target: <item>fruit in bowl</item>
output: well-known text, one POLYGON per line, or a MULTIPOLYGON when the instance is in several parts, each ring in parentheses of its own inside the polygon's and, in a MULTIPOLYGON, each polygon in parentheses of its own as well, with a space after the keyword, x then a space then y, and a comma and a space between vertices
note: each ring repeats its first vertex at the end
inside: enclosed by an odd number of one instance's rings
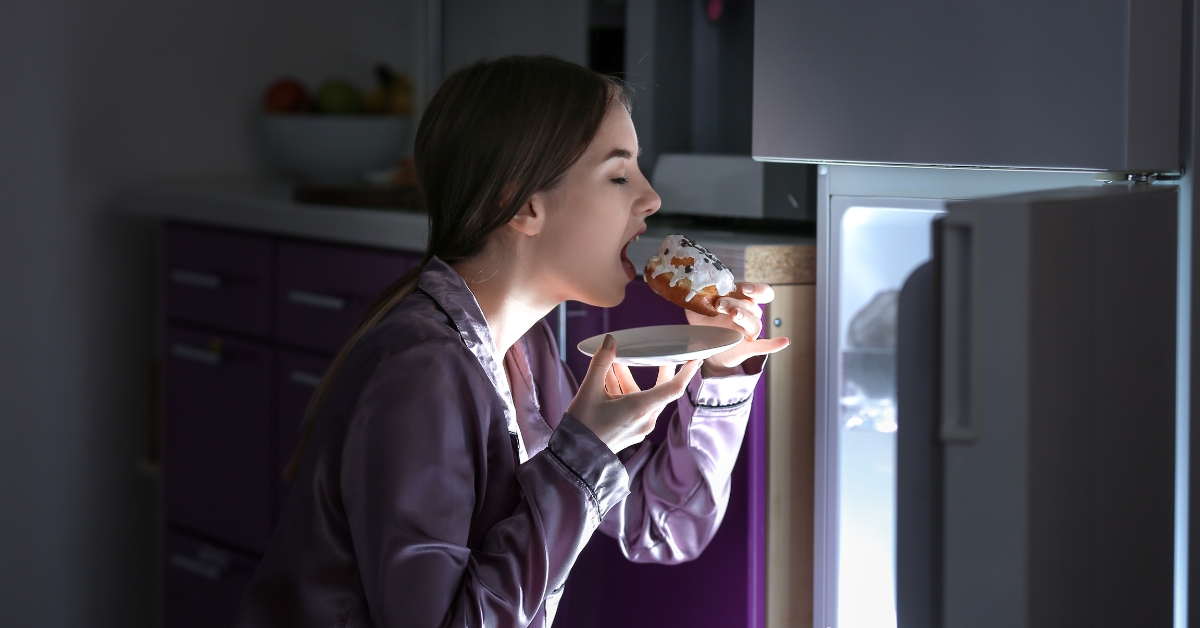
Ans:
POLYGON ((315 109, 318 113, 332 115, 352 115, 362 113, 364 109, 362 96, 356 86, 348 80, 340 78, 331 78, 323 82, 318 88, 315 100, 315 109))
POLYGON ((335 182, 361 181, 368 171, 391 168, 403 158, 408 148, 413 108, 412 83, 407 77, 382 64, 374 69, 379 86, 365 95, 352 82, 344 78, 332 77, 322 82, 311 96, 303 84, 292 78, 282 78, 272 84, 263 96, 264 131, 269 150, 280 166, 290 174, 306 181, 335 182))
POLYGON ((271 84, 263 98, 263 108, 265 112, 281 114, 288 113, 306 113, 312 110, 312 100, 306 87, 300 82, 294 78, 286 77, 278 80, 271 84))
POLYGON ((364 107, 367 112, 372 113, 412 116, 414 110, 412 81, 405 75, 396 72, 386 64, 380 64, 374 69, 379 85, 364 96, 364 107))

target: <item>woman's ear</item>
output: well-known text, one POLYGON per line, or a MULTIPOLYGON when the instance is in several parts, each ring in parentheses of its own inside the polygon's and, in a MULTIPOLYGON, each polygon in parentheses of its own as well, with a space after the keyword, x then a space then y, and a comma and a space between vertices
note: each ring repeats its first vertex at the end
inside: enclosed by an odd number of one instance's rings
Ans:
POLYGON ((514 217, 508 223, 515 231, 527 236, 534 236, 541 232, 545 224, 546 212, 546 200, 540 192, 534 194, 520 209, 514 217))

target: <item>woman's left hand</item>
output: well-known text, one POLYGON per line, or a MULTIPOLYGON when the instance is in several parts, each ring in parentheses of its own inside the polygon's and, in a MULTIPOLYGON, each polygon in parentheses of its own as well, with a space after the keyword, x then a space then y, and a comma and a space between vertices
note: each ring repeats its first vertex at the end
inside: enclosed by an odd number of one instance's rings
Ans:
POLYGON ((690 324, 716 326, 734 329, 742 333, 747 339, 734 347, 711 357, 704 361, 701 372, 704 377, 721 377, 735 374, 738 367, 748 358, 777 352, 790 345, 790 340, 785 337, 766 339, 757 338, 762 330, 762 304, 770 303, 774 298, 774 291, 768 284, 743 282, 736 285, 734 292, 742 296, 736 297, 732 294, 720 298, 717 303, 721 315, 710 317, 687 310, 686 314, 690 324))

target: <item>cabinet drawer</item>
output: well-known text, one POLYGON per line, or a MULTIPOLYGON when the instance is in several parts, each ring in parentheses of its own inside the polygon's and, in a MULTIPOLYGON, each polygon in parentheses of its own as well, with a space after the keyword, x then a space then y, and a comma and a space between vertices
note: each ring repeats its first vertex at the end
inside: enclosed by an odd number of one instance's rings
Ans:
POLYGON ((166 628, 208 628, 232 625, 236 613, 257 567, 257 562, 236 553, 203 542, 178 532, 168 532, 165 540, 164 590, 164 624, 166 628))
MULTIPOLYGON (((328 357, 292 351, 280 350, 278 354, 276 385, 277 420, 276 425, 276 461, 273 467, 280 471, 286 467, 300 443, 302 423, 310 400, 317 389, 319 382, 330 362, 328 357)), ((281 476, 276 497, 276 520, 282 511, 291 487, 281 476)))
POLYGON ((264 337, 270 336, 272 331, 271 293, 273 239, 263 236, 171 224, 166 227, 164 272, 166 309, 168 317, 264 337))
POLYGON ((278 307, 278 336, 281 341, 294 346, 334 353, 340 349, 362 317, 370 303, 388 286, 405 272, 419 264, 421 258, 416 255, 340 246, 281 240, 278 245, 279 280, 276 296, 278 307))
POLYGON ((170 327, 166 335, 164 415, 165 508, 167 521, 250 550, 263 552, 271 531, 272 497, 277 470, 273 467, 273 349, 264 345, 170 327))

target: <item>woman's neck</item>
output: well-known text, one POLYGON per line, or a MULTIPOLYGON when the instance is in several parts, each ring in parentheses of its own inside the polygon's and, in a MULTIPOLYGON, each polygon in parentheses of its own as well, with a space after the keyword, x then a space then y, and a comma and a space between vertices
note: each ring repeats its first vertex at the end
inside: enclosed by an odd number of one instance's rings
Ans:
POLYGON ((540 319, 544 317, 559 303, 546 295, 544 287, 518 260, 503 259, 498 255, 485 253, 453 265, 454 269, 462 276, 477 302, 487 322, 497 353, 502 356, 540 319))

